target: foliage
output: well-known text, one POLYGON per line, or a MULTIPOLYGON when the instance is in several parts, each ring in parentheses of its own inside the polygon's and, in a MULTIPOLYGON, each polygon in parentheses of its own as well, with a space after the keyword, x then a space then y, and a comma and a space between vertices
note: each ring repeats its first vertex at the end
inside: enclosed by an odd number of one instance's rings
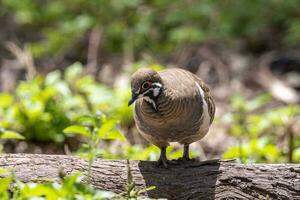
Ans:
MULTIPOLYGON (((6 130, 2 128, 0 128, 0 143, 1 141, 1 140, 8 139, 14 139, 21 140, 26 139, 23 136, 18 133, 14 131, 6 130)), ((2 151, 3 147, 1 143, 0 144, 0 154, 2 151)), ((1 174, 1 169, 0 171, 0 176, 1 174)))
POLYGON ((88 178, 91 174, 91 168, 93 163, 95 159, 99 154, 98 145, 101 139, 108 139, 113 140, 120 139, 125 140, 124 136, 117 130, 115 128, 117 121, 114 119, 109 119, 103 114, 99 114, 94 116, 81 116, 78 120, 78 125, 73 125, 68 127, 64 129, 64 132, 68 134, 78 134, 83 136, 88 139, 88 143, 83 145, 82 146, 82 150, 81 156, 88 159, 89 163, 88 178))
MULTIPOLYGON (((154 185, 144 190, 137 189, 133 179, 129 161, 127 161, 128 184, 124 188, 124 193, 118 194, 108 191, 95 190, 91 185, 85 182, 82 182, 83 177, 79 172, 70 176, 65 176, 63 172, 60 173, 61 182, 56 182, 50 179, 38 180, 44 183, 24 183, 14 178, 13 174, 7 177, 8 171, 0 168, 0 176, 6 175, 6 178, 0 178, 0 198, 6 200, 10 199, 14 200, 29 199, 48 199, 46 200, 65 199, 114 199, 118 200, 133 199, 149 199, 142 196, 144 192, 155 189, 154 185)), ((101 114, 80 116, 77 120, 77 125, 72 125, 64 129, 64 133, 71 135, 80 135, 87 139, 87 144, 83 144, 80 153, 81 156, 88 159, 89 164, 87 178, 92 177, 91 168, 94 160, 99 154, 98 145, 101 140, 115 140, 117 139, 124 140, 124 136, 115 128, 118 122, 112 118, 108 118, 102 112, 101 114)), ((9 138, 24 139, 20 134, 10 131, 1 130, 0 138, 9 138)))
POLYGON ((11 12, 15 18, 16 22, 25 29, 34 29, 40 39, 36 41, 29 41, 28 46, 32 51, 35 57, 39 57, 47 55, 58 55, 69 49, 79 49, 83 37, 93 29, 99 29, 102 36, 101 46, 107 53, 116 53, 131 54, 139 56, 145 52, 172 52, 177 45, 193 44, 214 39, 229 40, 242 39, 247 41, 258 48, 270 40, 270 34, 273 42, 269 45, 286 46, 293 46, 298 44, 300 39, 300 31, 298 6, 299 1, 295 0, 283 1, 278 0, 254 1, 243 0, 239 1, 232 0, 222 1, 205 0, 201 1, 193 0, 188 1, 178 0, 157 0, 153 1, 131 0, 113 0, 109 1, 101 0, 86 1, 78 0, 74 1, 64 0, 39 1, 35 0, 1 0, 0 7, 3 14, 11 12))
MULTIPOLYGON (((108 191, 98 190, 94 188, 89 184, 84 182, 83 177, 79 172, 69 176, 62 176, 60 182, 54 181, 50 179, 48 180, 43 180, 43 183, 24 183, 16 179, 13 175, 9 175, 8 171, 4 169, 0 169, 0 175, 6 175, 6 177, 0 179, 0 199, 5 200, 11 199, 12 200, 36 199, 43 200, 71 200, 69 199, 79 200, 83 199, 90 200, 103 200, 107 199, 118 200, 124 200, 130 198, 108 191)), ((137 199, 149 199, 139 195, 134 197, 137 199)))
POLYGON ((98 83, 91 77, 84 74, 82 67, 78 62, 67 69, 63 77, 60 71, 55 71, 48 74, 44 77, 38 76, 32 80, 24 81, 18 85, 14 94, 0 93, 0 126, 6 129, 15 130, 22 134, 28 140, 62 142, 66 136, 63 133, 63 129, 68 126, 80 116, 89 113, 95 113, 99 110, 105 114, 109 113, 120 121, 123 125, 132 123, 131 110, 126 104, 130 94, 129 89, 123 89, 121 93, 119 89, 113 90, 103 85, 98 83))
POLYGON ((0 129, 0 139, 18 139, 22 140, 25 139, 23 136, 18 133, 14 131, 4 130, 6 129, 0 129))
POLYGON ((297 153, 300 149, 289 149, 289 140, 298 141, 300 140, 300 138, 290 138, 287 131, 290 130, 291 123, 296 123, 300 118, 300 109, 299 105, 290 105, 274 108, 270 110, 257 112, 272 99, 269 94, 264 94, 251 100, 247 100, 238 94, 231 99, 231 104, 233 112, 225 116, 223 119, 226 123, 230 124, 229 132, 232 136, 237 137, 238 145, 230 148, 223 155, 224 158, 232 158, 239 157, 244 162, 265 162, 269 163, 280 162, 295 162, 300 161, 297 153), (295 151, 294 156, 290 161, 287 154, 291 151, 295 151), (284 144, 281 138, 286 138, 284 144))

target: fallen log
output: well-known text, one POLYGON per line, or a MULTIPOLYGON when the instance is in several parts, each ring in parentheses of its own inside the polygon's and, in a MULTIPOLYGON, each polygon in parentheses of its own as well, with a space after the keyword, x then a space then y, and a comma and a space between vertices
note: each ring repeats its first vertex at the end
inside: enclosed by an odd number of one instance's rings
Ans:
MULTIPOLYGON (((124 188, 127 182, 128 165, 133 176, 133 180, 138 188, 147 188, 151 186, 156 186, 156 189, 147 192, 145 195, 154 198, 183 199, 300 199, 300 164, 242 164, 231 161, 212 160, 201 162, 195 162, 173 166, 168 169, 156 167, 155 162, 147 161, 130 161, 129 165, 126 160, 107 160, 97 159, 94 163, 92 167, 91 175, 89 179, 94 187, 99 189, 112 191, 118 193, 124 192, 124 188)), ((5 168, 14 171, 17 178, 22 181, 28 182, 44 178, 49 178, 58 179, 58 173, 62 168, 67 175, 77 171, 88 172, 88 163, 83 159, 74 156, 56 155, 18 154, 0 154, 0 168, 5 168)))

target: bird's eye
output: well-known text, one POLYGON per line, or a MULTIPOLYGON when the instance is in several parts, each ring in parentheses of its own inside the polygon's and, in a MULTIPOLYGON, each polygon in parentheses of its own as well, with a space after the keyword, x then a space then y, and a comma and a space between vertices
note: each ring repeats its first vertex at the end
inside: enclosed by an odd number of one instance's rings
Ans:
POLYGON ((144 82, 142 86, 143 89, 148 89, 149 88, 151 83, 148 81, 149 82, 144 82))

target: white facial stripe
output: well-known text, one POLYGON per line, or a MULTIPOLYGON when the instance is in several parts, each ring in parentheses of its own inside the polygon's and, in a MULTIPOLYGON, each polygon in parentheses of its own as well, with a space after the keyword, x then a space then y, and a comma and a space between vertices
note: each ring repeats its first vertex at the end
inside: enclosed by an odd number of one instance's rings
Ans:
POLYGON ((161 88, 154 88, 153 93, 154 96, 157 97, 159 95, 160 91, 161 88))
POLYGON ((155 101, 150 98, 151 97, 145 96, 144 95, 143 99, 152 105, 155 110, 157 109, 155 101))
POLYGON ((154 109, 157 110, 157 106, 154 100, 149 97, 150 96, 144 96, 148 93, 152 91, 153 92, 153 96, 156 97, 160 94, 160 91, 162 87, 162 84, 161 84, 157 82, 153 83, 152 82, 151 86, 155 86, 147 90, 141 94, 140 93, 139 98, 142 98, 153 106, 154 109))
POLYGON ((147 90, 143 93, 142 92, 142 96, 143 96, 151 91, 153 91, 153 88, 151 88, 147 90))
POLYGON ((158 96, 160 92, 160 88, 153 88, 155 89, 151 88, 149 89, 143 93, 142 94, 141 96, 145 96, 145 94, 150 93, 148 92, 153 91, 153 96, 156 97, 158 96))
POLYGON ((156 86, 153 91, 153 94, 156 98, 158 96, 162 87, 162 84, 157 82, 151 84, 155 86, 156 86))
POLYGON ((151 84, 154 85, 160 88, 162 87, 162 84, 158 83, 159 82, 155 82, 151 84))
POLYGON ((153 91, 153 96, 156 97, 158 96, 162 87, 162 84, 161 84, 157 82, 151 84, 157 87, 151 88, 147 90, 143 93, 142 92, 142 96, 143 96, 151 91, 153 91))

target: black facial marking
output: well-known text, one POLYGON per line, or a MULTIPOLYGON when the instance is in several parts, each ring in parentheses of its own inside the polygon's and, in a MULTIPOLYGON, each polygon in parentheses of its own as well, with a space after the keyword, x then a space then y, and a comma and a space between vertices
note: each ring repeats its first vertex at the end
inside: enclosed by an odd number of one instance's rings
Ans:
POLYGON ((154 91, 149 89, 147 93, 144 94, 144 96, 147 96, 153 100, 157 98, 154 96, 154 91))
POLYGON ((157 99, 161 93, 163 89, 162 85, 159 84, 161 83, 153 83, 149 81, 143 83, 140 89, 140 95, 144 97, 145 97, 145 100, 157 113, 158 111, 157 99), (156 95, 156 96, 154 95, 155 93, 156 95))
POLYGON ((151 106, 151 108, 157 112, 158 112, 158 110, 156 102, 154 100, 155 106, 153 105, 154 104, 148 101, 145 102, 148 103, 149 106, 151 106))

